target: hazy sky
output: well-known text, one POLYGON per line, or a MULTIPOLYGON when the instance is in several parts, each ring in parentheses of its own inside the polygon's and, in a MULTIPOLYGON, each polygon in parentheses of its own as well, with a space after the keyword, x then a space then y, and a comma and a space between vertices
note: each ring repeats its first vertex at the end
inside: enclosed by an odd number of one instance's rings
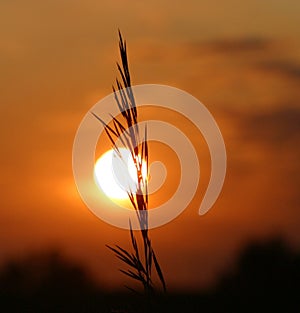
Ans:
MULTIPOLYGON (((283 235, 296 247, 300 246, 299 180, 300 70, 300 2, 295 0, 235 1, 78 1, 27 1, 1 0, 0 5, 0 40, 1 162, 0 261, 42 249, 58 247, 67 255, 87 264, 104 285, 117 288, 126 280, 117 270, 121 265, 103 245, 109 243, 127 244, 129 234, 106 224, 94 216, 85 206, 78 196, 72 174, 72 144, 78 126, 85 113, 100 99, 109 93, 117 73, 115 62, 118 58, 117 29, 120 28, 127 40, 132 77, 135 84, 151 83, 166 84, 186 90, 203 102, 214 115, 223 133, 228 155, 228 172, 222 195, 208 215, 199 218, 197 211, 205 185, 205 175, 198 194, 184 213, 172 223, 152 231, 153 241, 171 288, 197 288, 204 283, 209 282, 232 262, 241 245, 254 238, 262 239, 275 234, 283 235)), ((208 154, 192 130, 189 134, 200 152, 204 164, 208 164, 208 154)))

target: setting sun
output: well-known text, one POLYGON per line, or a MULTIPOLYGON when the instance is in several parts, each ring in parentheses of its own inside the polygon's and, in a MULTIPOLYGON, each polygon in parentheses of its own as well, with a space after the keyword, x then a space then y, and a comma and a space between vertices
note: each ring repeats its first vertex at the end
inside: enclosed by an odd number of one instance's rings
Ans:
MULTIPOLYGON (((121 157, 113 150, 110 150, 105 153, 96 161, 94 169, 94 174, 97 185, 106 195, 106 196, 110 198, 119 200, 123 200, 128 198, 127 192, 131 190, 131 191, 136 192, 137 179, 136 168, 135 166, 129 150, 124 148, 119 149, 121 157)), ((146 175, 146 166, 144 166, 144 162, 143 160, 142 171, 143 177, 147 176, 146 175)))

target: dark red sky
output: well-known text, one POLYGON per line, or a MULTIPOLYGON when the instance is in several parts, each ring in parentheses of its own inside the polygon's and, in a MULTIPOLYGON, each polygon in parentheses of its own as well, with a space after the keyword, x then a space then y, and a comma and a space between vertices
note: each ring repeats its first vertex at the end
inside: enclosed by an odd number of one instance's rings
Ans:
MULTIPOLYGON (((117 270, 121 265, 103 245, 109 243, 128 244, 128 233, 108 225, 97 218, 88 210, 78 196, 72 174, 72 144, 78 126, 85 113, 100 99, 109 93, 116 74, 115 62, 118 58, 117 27, 121 28, 129 46, 129 57, 134 84, 154 83, 171 85, 187 91, 203 102, 214 115, 223 133, 228 155, 228 170, 225 185, 219 200, 207 215, 199 218, 197 211, 205 184, 205 179, 201 184, 199 192, 186 211, 172 223, 152 231, 153 241, 161 260, 169 286, 174 289, 197 288, 212 280, 233 261, 242 244, 253 238, 262 239, 276 234, 283 235, 293 246, 300 247, 299 177, 300 73, 300 28, 298 20, 300 9, 299 1, 211 1, 166 1, 162 2, 124 1, 3 1, 0 6, 1 34, 0 52, 1 150, 0 159, 1 185, 0 238, 0 261, 50 247, 58 247, 67 255, 87 265, 106 287, 120 287, 126 279, 117 270)), ((191 139, 198 145, 198 137, 191 132, 191 139)), ((203 162, 207 165, 207 152, 203 152, 203 162)))

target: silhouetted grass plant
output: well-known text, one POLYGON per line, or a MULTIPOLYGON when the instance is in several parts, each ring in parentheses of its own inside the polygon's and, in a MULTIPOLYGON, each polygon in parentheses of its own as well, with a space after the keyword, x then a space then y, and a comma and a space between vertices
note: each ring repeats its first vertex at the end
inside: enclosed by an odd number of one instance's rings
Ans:
MULTIPOLYGON (((149 236, 148 223, 148 210, 149 206, 148 195, 148 168, 149 156, 147 136, 147 128, 144 129, 143 143, 139 145, 140 131, 138 124, 138 113, 132 88, 127 55, 126 43, 119 30, 119 48, 121 59, 121 64, 117 63, 117 67, 122 80, 116 79, 117 92, 114 86, 112 87, 117 105, 121 114, 121 121, 112 116, 112 126, 108 125, 98 116, 93 113, 96 118, 104 125, 105 131, 117 155, 122 159, 122 156, 116 143, 118 137, 124 146, 129 150, 134 163, 137 177, 136 191, 131 190, 127 191, 131 203, 136 213, 140 228, 138 231, 133 231, 131 221, 129 221, 130 231, 130 238, 132 247, 132 251, 128 251, 118 245, 113 246, 107 245, 108 248, 115 253, 116 257, 126 264, 129 268, 125 270, 121 269, 122 273, 141 283, 144 289, 145 295, 152 295, 155 291, 155 287, 153 278, 154 268, 157 275, 162 286, 163 291, 166 292, 166 285, 163 273, 154 250, 149 236), (146 177, 144 177, 142 172, 143 166, 146 166, 146 177), (139 233, 141 240, 141 244, 138 243, 136 233, 139 233), (124 139, 120 138, 121 134, 124 139)), ((132 288, 126 286, 128 289, 133 290, 132 288)))

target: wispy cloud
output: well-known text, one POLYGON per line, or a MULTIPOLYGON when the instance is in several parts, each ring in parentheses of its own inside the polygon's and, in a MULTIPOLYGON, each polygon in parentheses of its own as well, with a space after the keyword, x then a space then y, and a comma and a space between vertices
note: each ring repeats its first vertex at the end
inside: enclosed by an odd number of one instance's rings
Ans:
POLYGON ((299 80, 300 78, 300 63, 293 62, 290 60, 283 60, 277 59, 279 60, 267 60, 259 64, 259 66, 262 70, 270 72, 276 75, 283 75, 286 77, 299 80))

